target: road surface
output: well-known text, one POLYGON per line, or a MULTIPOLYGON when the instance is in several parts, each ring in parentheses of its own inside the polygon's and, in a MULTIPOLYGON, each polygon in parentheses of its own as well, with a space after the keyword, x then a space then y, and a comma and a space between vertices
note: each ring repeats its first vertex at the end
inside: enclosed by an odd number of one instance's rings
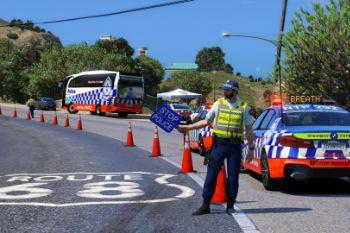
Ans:
POLYGON ((213 210, 214 214, 201 217, 191 217, 191 211, 196 208, 201 201, 200 196, 201 187, 188 176, 183 174, 178 174, 178 168, 159 158, 150 158, 147 151, 137 148, 125 148, 123 143, 114 139, 87 132, 80 132, 73 129, 68 129, 17 119, 10 119, 0 116, 0 167, 1 171, 0 182, 0 220, 1 232, 140 232, 242 232, 233 217, 226 214, 222 206, 214 206, 213 210))
MULTIPOLYGON (((247 174, 241 174, 240 179, 240 188, 238 198, 238 205, 261 232, 349 232, 350 226, 350 184, 346 180, 338 179, 322 179, 298 184, 294 187, 288 187, 284 190, 280 191, 265 191, 258 176, 247 174)), ((82 116, 84 130, 116 139, 124 141, 127 129, 128 119, 121 119, 113 117, 107 117, 93 116, 84 114, 82 116)), ((181 164, 182 148, 182 135, 176 132, 169 134, 160 131, 161 149, 166 158, 177 164, 181 164)), ((150 150, 152 145, 153 129, 153 125, 147 120, 132 120, 134 138, 137 145, 150 150)), ((194 167, 198 171, 198 175, 204 179, 206 170, 202 163, 202 158, 196 154, 193 154, 194 167)), ((3 107, 4 115, 12 116, 13 107, 3 107)), ((20 117, 25 118, 26 109, 18 109, 20 117)), ((77 115, 69 115, 73 126, 75 126, 77 115)), ((45 112, 45 116, 52 122, 52 112, 45 112)), ((63 123, 64 113, 58 113, 61 126, 63 123)), ((196 196, 200 195, 197 191, 196 196)))

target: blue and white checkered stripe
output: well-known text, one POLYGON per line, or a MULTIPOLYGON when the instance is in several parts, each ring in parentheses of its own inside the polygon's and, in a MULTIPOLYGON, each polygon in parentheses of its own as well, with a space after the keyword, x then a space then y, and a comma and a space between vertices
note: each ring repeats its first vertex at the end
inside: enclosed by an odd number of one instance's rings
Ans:
POLYGON ((211 126, 207 126, 203 128, 202 128, 200 132, 201 132, 202 137, 205 137, 212 136, 212 128, 211 126))
POLYGON ((198 141, 199 134, 203 135, 202 136, 202 138, 207 137, 212 135, 212 130, 211 126, 206 126, 206 127, 199 129, 195 130, 191 130, 189 136, 190 141, 195 142, 193 141, 198 141))
POLYGON ((349 141, 346 141, 346 146, 345 150, 341 151, 337 151, 338 152, 343 152, 344 156, 340 157, 324 157, 325 152, 336 152, 336 151, 332 150, 325 150, 322 146, 321 141, 314 141, 315 148, 293 148, 280 146, 277 139, 282 136, 292 135, 292 133, 288 133, 278 132, 280 133, 275 133, 264 147, 267 153, 267 158, 279 158, 302 159, 346 159, 350 158, 350 145, 349 141))
POLYGON ((71 96, 67 97, 66 100, 67 103, 84 104, 100 104, 105 105, 113 102, 115 95, 116 97, 117 91, 116 89, 113 89, 112 94, 111 96, 104 96, 103 93, 103 88, 99 88, 91 91, 85 92, 71 96))
POLYGON ((199 130, 191 130, 189 135, 189 139, 191 142, 198 141, 198 134, 199 130))

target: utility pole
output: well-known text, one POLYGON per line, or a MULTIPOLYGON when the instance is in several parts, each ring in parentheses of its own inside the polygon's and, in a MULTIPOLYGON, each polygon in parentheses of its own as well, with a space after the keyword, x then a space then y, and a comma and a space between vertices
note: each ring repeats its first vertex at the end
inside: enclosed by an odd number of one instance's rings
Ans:
POLYGON ((278 78, 281 103, 281 120, 282 124, 284 124, 283 109, 283 101, 282 82, 281 65, 281 61, 282 42, 284 29, 285 23, 286 12, 287 8, 288 0, 283 0, 282 11, 281 19, 280 23, 279 36, 277 47, 277 51, 275 67, 277 65, 278 72, 277 70, 278 78))
POLYGON ((281 73, 281 61, 282 43, 283 35, 285 24, 286 12, 287 8, 288 0, 283 0, 282 11, 281 19, 280 21, 279 36, 277 46, 277 50, 275 64, 278 70, 277 73, 278 77, 275 76, 275 81, 280 83, 280 88, 281 86, 281 78, 282 80, 281 73))

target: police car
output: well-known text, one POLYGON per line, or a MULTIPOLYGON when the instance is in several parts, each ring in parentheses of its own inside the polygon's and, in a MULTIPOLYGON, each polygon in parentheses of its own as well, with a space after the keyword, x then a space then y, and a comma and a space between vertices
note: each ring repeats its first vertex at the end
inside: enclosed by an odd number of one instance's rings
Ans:
MULTIPOLYGON (((191 150, 196 150, 198 151, 200 155, 204 156, 208 150, 210 150, 212 143, 212 127, 210 126, 206 126, 206 127, 199 129, 190 131, 189 137, 190 141, 190 146, 191 150)), ((192 123, 205 119, 206 115, 212 107, 214 105, 210 103, 207 103, 199 107, 191 114, 190 118, 192 123)))
POLYGON ((317 177, 350 177, 350 113, 342 108, 332 105, 298 104, 278 106, 272 106, 264 111, 256 120, 253 125, 255 140, 254 160, 246 163, 244 158, 248 150, 247 142, 243 148, 243 167, 261 175, 262 177, 263 186, 268 190, 276 188, 276 182, 288 178, 303 179, 317 177))

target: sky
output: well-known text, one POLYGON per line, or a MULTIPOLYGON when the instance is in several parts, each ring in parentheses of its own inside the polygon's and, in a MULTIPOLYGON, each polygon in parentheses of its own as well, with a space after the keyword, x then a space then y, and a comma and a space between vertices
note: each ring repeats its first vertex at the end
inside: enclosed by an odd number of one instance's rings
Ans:
MULTIPOLYGON (((45 25, 41 26, 58 36, 64 45, 83 42, 94 43, 102 35, 111 35, 115 37, 124 37, 136 51, 138 47, 147 47, 149 51, 149 56, 157 59, 166 66, 174 62, 194 62, 197 52, 204 47, 220 46, 226 55, 226 61, 234 67, 235 72, 240 72, 245 75, 251 74, 255 77, 267 77, 268 73, 273 71, 276 50, 275 46, 263 41, 239 38, 224 38, 220 36, 224 32, 259 36, 269 39, 277 40, 282 6, 282 0, 196 0, 189 3, 144 11, 102 18, 56 24, 45 25)), ((138 7, 168 2, 173 0, 63 0, 56 1, 40 0, 31 1, 25 0, 1 0, 0 17, 8 21, 14 18, 25 20, 29 19, 35 22, 118 11, 138 7)), ((291 29, 291 20, 296 12, 302 7, 310 10, 314 1, 325 4, 328 0, 289 0, 286 21, 286 30, 291 29)))

